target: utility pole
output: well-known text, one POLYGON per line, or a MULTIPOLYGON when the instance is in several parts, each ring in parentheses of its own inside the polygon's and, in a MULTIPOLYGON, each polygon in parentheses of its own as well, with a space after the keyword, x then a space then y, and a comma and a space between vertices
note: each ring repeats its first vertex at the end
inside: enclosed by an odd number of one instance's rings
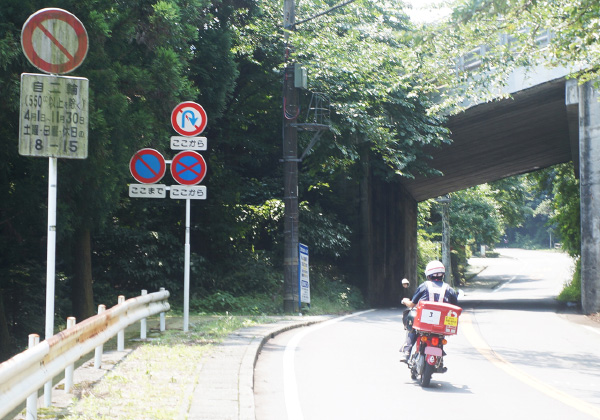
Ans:
POLYGON ((298 277, 299 210, 298 205, 298 173, 297 128, 294 124, 299 114, 298 95, 294 80, 294 65, 289 60, 291 49, 289 42, 290 31, 295 31, 295 0, 284 0, 284 14, 283 23, 285 34, 285 62, 283 86, 283 152, 284 202, 285 206, 284 223, 284 297, 283 310, 287 313, 294 312, 298 309, 299 292, 297 287, 298 277))
POLYGON ((451 201, 450 197, 447 193, 444 197, 439 197, 436 201, 441 204, 442 216, 442 263, 445 268, 445 281, 453 287, 453 283, 451 265, 450 240, 449 208, 450 202, 451 201))

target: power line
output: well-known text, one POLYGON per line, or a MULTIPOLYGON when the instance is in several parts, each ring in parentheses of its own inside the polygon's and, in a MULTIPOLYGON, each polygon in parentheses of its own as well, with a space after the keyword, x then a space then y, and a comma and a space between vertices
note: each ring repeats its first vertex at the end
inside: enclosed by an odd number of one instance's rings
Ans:
POLYGON ((292 26, 296 26, 307 22, 329 13, 335 10, 344 6, 352 3, 356 1, 357 0, 349 0, 345 2, 332 7, 329 9, 306 19, 297 22, 292 26))

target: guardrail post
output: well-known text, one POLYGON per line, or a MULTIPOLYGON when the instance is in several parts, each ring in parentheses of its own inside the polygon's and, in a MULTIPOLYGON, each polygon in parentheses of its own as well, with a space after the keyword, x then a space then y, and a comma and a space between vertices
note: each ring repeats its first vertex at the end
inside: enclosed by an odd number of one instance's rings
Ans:
MULTIPOLYGON (((141 319, 140 330, 140 339, 146 339, 147 336, 146 331, 147 331, 146 318, 142 318, 144 319, 141 319)), ((147 295, 147 290, 142 290, 141 293, 142 296, 147 295)))
MULTIPOLYGON (((165 312, 161 312, 160 315, 160 331, 163 332, 165 331, 166 327, 165 316, 165 312)), ((162 287, 160 289, 161 292, 164 292, 166 288, 162 287)))
MULTIPOLYGON (((103 344, 98 345, 95 350, 94 368, 99 369, 101 366, 101 362, 103 350, 103 344)), ((106 307, 102 304, 98 306, 98 314, 100 314, 105 311, 106 307)))
MULTIPOLYGON (((37 390, 33 393, 27 398, 26 409, 26 420, 37 420, 37 406, 38 394, 37 390)), ((28 348, 32 348, 39 344, 39 338, 40 338, 38 334, 29 334, 28 348)))
MULTIPOLYGON (((66 393, 70 392, 73 386, 73 380, 74 364, 71 364, 65 368, 65 387, 64 389, 66 393)), ((68 317, 67 320, 67 329, 74 327, 76 323, 76 318, 74 317, 68 317)))
MULTIPOLYGON (((117 350, 120 351, 124 351, 125 345, 125 330, 123 329, 118 332, 117 343, 117 350)), ((119 297, 118 295, 118 304, 121 304, 125 302, 125 297, 124 295, 120 295, 119 297)))

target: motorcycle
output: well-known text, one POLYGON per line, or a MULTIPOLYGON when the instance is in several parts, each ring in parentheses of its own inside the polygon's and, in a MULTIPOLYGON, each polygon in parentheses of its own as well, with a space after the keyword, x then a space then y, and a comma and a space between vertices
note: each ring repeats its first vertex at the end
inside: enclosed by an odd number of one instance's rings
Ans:
POLYGON ((416 331, 416 339, 407 363, 413 380, 417 380, 422 387, 429 387, 433 373, 444 373, 448 369, 444 366, 443 359, 445 354, 444 347, 447 343, 446 336, 457 334, 458 320, 463 308, 448 303, 425 301, 420 301, 408 316, 408 325, 416 331))

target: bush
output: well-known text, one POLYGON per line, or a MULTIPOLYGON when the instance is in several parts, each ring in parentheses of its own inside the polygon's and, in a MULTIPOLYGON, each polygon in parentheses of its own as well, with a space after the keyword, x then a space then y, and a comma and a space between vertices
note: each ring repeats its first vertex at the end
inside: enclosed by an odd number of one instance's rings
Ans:
POLYGON ((245 314, 257 315, 282 313, 282 305, 271 297, 265 294, 260 294, 248 296, 235 296, 228 292, 224 291, 219 291, 205 297, 193 299, 189 304, 193 311, 201 313, 218 313, 245 314))
POLYGON ((558 297, 558 300, 562 302, 572 302, 580 304, 581 300, 581 260, 577 259, 573 276, 571 281, 566 284, 561 292, 558 297))

